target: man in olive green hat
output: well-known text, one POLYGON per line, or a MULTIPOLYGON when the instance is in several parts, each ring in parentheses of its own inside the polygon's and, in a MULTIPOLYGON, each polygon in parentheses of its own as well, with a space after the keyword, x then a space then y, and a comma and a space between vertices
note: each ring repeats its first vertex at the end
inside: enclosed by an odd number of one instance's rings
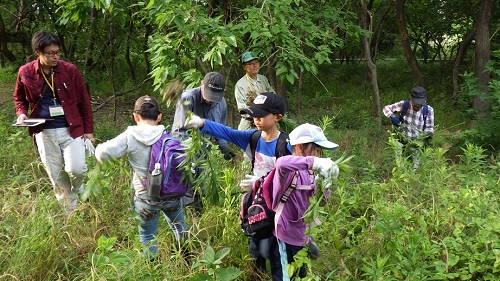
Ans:
MULTIPOLYGON (((252 52, 246 52, 241 55, 240 60, 242 67, 245 71, 245 76, 238 80, 235 86, 235 96, 239 112, 249 107, 257 95, 264 92, 275 92, 273 88, 269 84, 268 80, 265 76, 258 74, 261 66, 259 61, 259 57, 254 55, 252 52)), ((237 130, 247 130, 255 127, 253 124, 253 119, 248 115, 243 114, 237 130)))

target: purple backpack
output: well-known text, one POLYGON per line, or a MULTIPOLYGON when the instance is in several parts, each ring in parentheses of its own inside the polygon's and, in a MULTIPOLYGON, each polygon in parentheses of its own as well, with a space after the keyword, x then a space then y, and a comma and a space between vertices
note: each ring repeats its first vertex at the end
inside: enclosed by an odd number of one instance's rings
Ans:
MULTIPOLYGON (((184 154, 186 149, 181 144, 180 140, 167 133, 163 133, 159 139, 151 146, 151 151, 149 169, 150 174, 153 171, 156 163, 160 163, 162 174, 162 183, 160 193, 160 198, 176 196, 181 196, 185 194, 189 188, 189 183, 182 181, 182 170, 178 170, 178 166, 185 158, 184 154)), ((146 187, 146 180, 143 180, 143 186, 146 187)))

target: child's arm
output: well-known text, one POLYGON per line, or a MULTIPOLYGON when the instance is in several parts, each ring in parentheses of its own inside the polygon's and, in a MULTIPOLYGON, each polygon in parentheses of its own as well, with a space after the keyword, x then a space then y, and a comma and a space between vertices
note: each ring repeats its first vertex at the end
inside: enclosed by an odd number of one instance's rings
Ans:
POLYGON ((283 156, 277 159, 275 165, 278 174, 282 175, 286 175, 291 172, 302 170, 308 170, 312 169, 313 163, 315 158, 311 156, 297 156, 289 155, 287 156, 283 156))
POLYGON ((125 132, 112 139, 100 144, 96 146, 95 153, 96 159, 100 162, 108 161, 114 158, 118 158, 122 157, 126 154, 128 146, 127 143, 127 135, 125 132))
POLYGON ((249 143, 251 135, 256 131, 255 129, 251 130, 245 130, 243 131, 235 130, 229 127, 200 117, 193 114, 186 122, 185 125, 186 128, 200 128, 201 133, 206 133, 210 135, 215 137, 224 139, 231 142, 236 145, 240 147, 242 150, 246 150, 249 143))

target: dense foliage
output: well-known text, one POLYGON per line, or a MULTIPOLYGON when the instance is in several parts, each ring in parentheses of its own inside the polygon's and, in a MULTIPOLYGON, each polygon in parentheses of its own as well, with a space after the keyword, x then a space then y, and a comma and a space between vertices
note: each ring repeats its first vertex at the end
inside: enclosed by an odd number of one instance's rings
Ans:
MULTIPOLYGON (((445 100, 433 100, 438 127, 432 148, 425 150, 421 166, 414 172, 405 161, 399 165, 395 162, 389 134, 373 125, 374 119, 360 109, 369 108, 368 99, 358 99, 364 87, 359 83, 364 67, 332 70, 336 77, 342 77, 347 98, 338 101, 335 107, 328 106, 329 95, 315 96, 322 86, 310 81, 309 106, 319 109, 299 116, 290 115, 298 122, 326 123, 328 137, 340 144, 339 151, 325 155, 337 159, 344 153, 355 156, 349 162, 351 170, 343 170, 334 186, 332 199, 324 208, 316 209, 323 223, 311 229, 321 253, 318 260, 312 261, 303 256, 299 261, 311 264, 308 280, 495 280, 500 266, 500 226, 496 221, 500 209, 498 196, 500 164, 496 153, 464 141, 456 135, 458 126, 463 120, 459 112, 449 111, 445 100), (335 112, 333 122, 320 121, 321 112, 335 112)), ((195 214, 189 207, 187 219, 191 227, 189 245, 192 252, 192 265, 185 263, 166 223, 161 223, 159 235, 160 257, 158 263, 149 263, 142 259, 136 224, 130 207, 129 168, 125 158, 112 164, 98 165, 90 158, 89 188, 97 186, 97 190, 67 219, 54 198, 50 183, 37 157, 32 141, 23 130, 9 126, 15 119, 10 99, 3 103, 0 134, 6 141, 0 156, 2 173, 0 199, 3 203, 0 212, 0 268, 2 280, 181 280, 203 278, 210 280, 249 280, 268 279, 250 266, 246 237, 242 235, 238 224, 239 180, 249 169, 238 160, 230 165, 216 153, 209 164, 214 176, 205 180, 212 182, 212 200, 207 200, 203 214, 195 214)), ((119 116, 118 124, 107 118, 107 112, 100 111, 96 113, 97 125, 96 137, 101 141, 113 137, 131 122, 128 113, 119 116)), ((397 85, 399 69, 396 64, 382 68, 388 75, 387 82, 397 85)), ((388 101, 406 97, 406 84, 403 89, 386 88, 388 101)), ((1 76, 8 88, 2 88, 2 93, 12 92, 12 81, 15 77, 7 72, 1 76)), ((124 101, 121 107, 130 107, 132 98, 124 101)), ((292 95, 291 104, 296 104, 292 95)))
MULTIPOLYGON (((160 259, 154 264, 142 259, 136 224, 130 204, 129 165, 125 159, 101 165, 89 158, 88 198, 70 217, 65 217, 58 204, 32 141, 24 130, 10 126, 15 118, 11 97, 17 67, 33 57, 29 41, 34 31, 44 28, 54 31, 62 40, 63 58, 77 64, 83 73, 92 95, 98 143, 114 137, 132 122, 129 109, 138 96, 149 93, 160 98, 163 87, 175 77, 189 87, 196 86, 205 72, 216 70, 226 75, 230 125, 234 125, 233 83, 243 75, 237 56, 248 49, 260 54, 264 73, 278 92, 287 98, 289 123, 323 123, 328 136, 340 145, 338 152, 326 154, 336 160, 343 155, 355 156, 349 161, 350 170, 342 170, 329 205, 309 211, 320 216, 322 224, 311 229, 321 252, 320 259, 312 261, 303 254, 298 261, 310 264, 307 280, 497 280, 500 268, 499 179, 500 73, 498 69, 499 25, 497 9, 493 9, 490 27, 492 59, 484 70, 474 72, 474 33, 481 4, 492 0, 452 1, 366 1, 369 23, 366 30, 360 28, 360 3, 356 1, 321 0, 163 1, 60 0, 51 1, 1 1, 0 9, 0 138, 4 140, 0 154, 0 202, 0 280, 267 280, 269 276, 258 273, 251 265, 246 240, 238 226, 239 180, 250 168, 240 159, 227 163, 217 152, 198 162, 191 149, 192 161, 210 172, 197 179, 197 183, 210 183, 203 214, 187 209, 187 220, 190 225, 191 265, 185 262, 166 224, 161 223, 159 235, 160 259), (420 167, 413 171, 406 162, 395 161, 389 122, 377 123, 376 99, 370 90, 360 42, 362 37, 370 35, 369 48, 376 63, 381 105, 408 98, 408 91, 416 82, 404 55, 395 3, 403 3, 410 48, 425 79, 429 102, 435 110, 437 125, 432 147, 424 151, 420 167), (487 103, 486 118, 475 119, 479 114, 472 106, 478 99, 487 103), (487 72, 489 83, 477 78, 487 72)), ((170 125, 172 109, 166 109, 163 123, 170 125)), ((197 134, 191 148, 199 145, 197 134)))

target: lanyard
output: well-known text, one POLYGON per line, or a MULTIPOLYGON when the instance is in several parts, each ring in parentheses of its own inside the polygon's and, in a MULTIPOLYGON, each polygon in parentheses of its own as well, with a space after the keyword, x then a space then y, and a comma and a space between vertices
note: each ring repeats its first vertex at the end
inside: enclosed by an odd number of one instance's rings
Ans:
POLYGON ((54 73, 52 68, 50 74, 51 82, 50 84, 46 76, 44 71, 42 69, 42 75, 45 81, 52 91, 54 101, 55 103, 56 99, 54 87, 54 73))

